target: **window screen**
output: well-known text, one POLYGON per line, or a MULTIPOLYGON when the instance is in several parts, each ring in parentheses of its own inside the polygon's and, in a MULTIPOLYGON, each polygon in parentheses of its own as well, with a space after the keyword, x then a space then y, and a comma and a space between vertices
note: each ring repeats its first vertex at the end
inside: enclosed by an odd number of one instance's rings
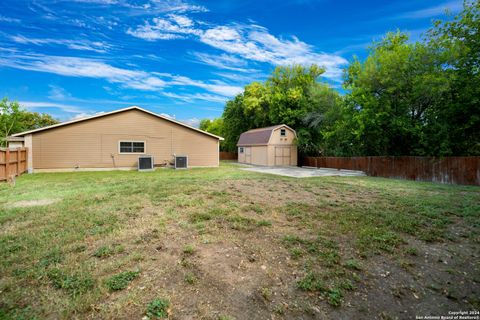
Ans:
POLYGON ((120 153, 144 153, 145 151, 145 143, 143 142, 123 141, 120 141, 120 153))

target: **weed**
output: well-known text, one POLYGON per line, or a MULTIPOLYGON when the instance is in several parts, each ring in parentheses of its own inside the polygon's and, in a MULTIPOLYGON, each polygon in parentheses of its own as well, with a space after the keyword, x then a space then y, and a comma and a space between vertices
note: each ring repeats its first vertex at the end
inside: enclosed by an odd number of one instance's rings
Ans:
POLYGON ((233 215, 227 218, 227 221, 231 222, 230 223, 230 227, 235 230, 244 231, 248 231, 252 229, 252 227, 256 222, 253 218, 245 217, 238 215, 233 215))
POLYGON ((146 314, 149 318, 164 318, 168 317, 168 309, 170 305, 170 301, 168 299, 162 298, 157 298, 148 304, 146 314))
POLYGON ((342 290, 339 288, 333 288, 335 289, 330 289, 326 295, 327 299, 327 302, 331 305, 336 307, 340 306, 342 302, 343 296, 342 290))
POLYGON ((113 248, 106 246, 100 246, 92 255, 98 258, 105 258, 111 256, 115 253, 115 250, 113 248))
POLYGON ((405 252, 410 255, 413 256, 417 256, 418 254, 418 249, 414 247, 409 247, 407 248, 406 248, 405 252))
POLYGON ((278 304, 274 307, 273 311, 278 314, 280 315, 284 315, 285 313, 285 305, 283 304, 278 304))
POLYGON ((185 275, 184 279, 186 283, 190 284, 191 285, 195 284, 197 281, 197 279, 195 275, 191 272, 187 272, 185 275))
POLYGON ((123 252, 125 250, 123 246, 114 245, 112 246, 101 246, 97 248, 93 254, 94 257, 101 258, 106 258, 114 255, 114 254, 123 252))
POLYGON ((257 221, 257 226, 261 227, 266 226, 267 226, 267 227, 272 225, 271 221, 265 220, 261 220, 257 221))
POLYGON ((217 318, 217 320, 233 320, 235 319, 227 315, 219 315, 217 318))
POLYGON ((311 272, 309 272, 306 276, 297 282, 297 287, 302 290, 305 291, 322 291, 326 290, 323 282, 321 278, 318 274, 311 272))
POLYGON ((344 262, 344 267, 345 267, 349 269, 356 270, 362 270, 362 267, 359 261, 355 259, 351 259, 344 262))
POLYGON ((261 288, 261 294, 263 298, 267 301, 270 301, 271 300, 272 292, 269 288, 265 287, 261 288))
POLYGON ((57 264, 63 261, 63 256, 61 251, 59 248, 55 248, 52 250, 45 256, 39 261, 39 266, 45 268, 51 265, 57 264))
POLYGON ((74 296, 85 293, 93 289, 95 282, 91 275, 86 273, 82 273, 68 274, 57 268, 55 268, 48 271, 47 275, 51 282, 54 287, 58 289, 62 289, 74 296))
POLYGON ((248 211, 253 211, 258 214, 262 214, 264 213, 264 209, 260 205, 256 204, 251 204, 244 208, 248 211))
POLYGON ((116 291, 124 289, 128 286, 129 283, 139 276, 140 272, 138 271, 127 271, 120 273, 113 276, 107 279, 105 283, 107 287, 110 291, 116 291))
POLYGON ((292 259, 298 259, 303 255, 303 251, 299 248, 298 248, 294 247, 296 248, 292 248, 291 247, 290 252, 292 259))
POLYGON ((183 253, 188 255, 192 255, 195 251, 195 249, 193 245, 185 245, 183 249, 183 253))
POLYGON ((355 286, 350 280, 346 279, 342 281, 341 281, 339 285, 340 288, 345 290, 349 290, 350 291, 355 289, 355 286))

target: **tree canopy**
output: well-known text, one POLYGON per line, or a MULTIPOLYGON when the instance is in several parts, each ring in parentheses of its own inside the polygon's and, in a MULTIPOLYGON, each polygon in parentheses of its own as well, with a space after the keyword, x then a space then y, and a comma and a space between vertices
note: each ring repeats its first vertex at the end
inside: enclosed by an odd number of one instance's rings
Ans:
POLYGON ((31 112, 24 109, 15 101, 9 101, 6 97, 0 101, 0 128, 1 132, 0 141, 0 146, 5 147, 7 144, 6 138, 11 135, 20 132, 39 128, 58 123, 51 115, 43 113, 31 112))
POLYGON ((222 118, 205 126, 205 130, 219 132, 225 137, 224 150, 235 151, 239 135, 249 129, 279 124, 286 124, 295 129, 298 137, 296 142, 301 153, 313 155, 351 156, 358 155, 425 155, 436 156, 459 155, 480 155, 480 3, 476 1, 465 1, 463 10, 460 14, 445 21, 436 21, 421 41, 412 42, 406 34, 399 31, 387 33, 381 40, 373 43, 366 58, 362 60, 354 57, 344 73, 343 95, 318 79, 325 70, 315 64, 308 67, 298 65, 277 67, 265 82, 254 82, 246 86, 243 92, 227 102, 222 118))

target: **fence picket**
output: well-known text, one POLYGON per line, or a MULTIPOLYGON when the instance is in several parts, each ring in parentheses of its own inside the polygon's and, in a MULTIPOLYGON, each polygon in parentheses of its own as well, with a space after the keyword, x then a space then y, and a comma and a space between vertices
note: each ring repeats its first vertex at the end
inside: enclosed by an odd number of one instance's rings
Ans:
POLYGON ((409 180, 437 182, 451 184, 480 185, 480 156, 460 157, 425 157, 403 156, 399 157, 383 156, 370 156, 366 157, 306 157, 300 158, 299 165, 306 166, 325 167, 339 169, 351 169, 364 171, 368 176, 374 176, 405 179, 409 180))

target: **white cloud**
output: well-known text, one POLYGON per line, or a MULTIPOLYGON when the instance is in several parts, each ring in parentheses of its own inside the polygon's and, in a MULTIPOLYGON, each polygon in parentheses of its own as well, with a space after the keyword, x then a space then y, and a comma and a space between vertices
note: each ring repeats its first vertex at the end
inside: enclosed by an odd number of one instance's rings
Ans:
POLYGON ((53 100, 63 100, 70 99, 71 97, 71 95, 62 88, 58 86, 53 85, 49 85, 50 89, 49 91, 48 98, 52 99, 53 100))
POLYGON ((147 4, 142 6, 144 9, 148 9, 149 13, 164 12, 175 12, 179 13, 192 12, 207 12, 208 10, 206 7, 189 3, 182 0, 150 0, 147 4))
POLYGON ((150 41, 159 40, 168 40, 182 38, 191 35, 199 35, 201 31, 194 28, 192 20, 185 16, 174 14, 169 14, 164 18, 154 18, 151 25, 148 21, 145 25, 139 26, 134 30, 130 28, 127 30, 127 34, 150 41))
POLYGON ((193 94, 189 94, 185 93, 179 94, 168 92, 163 92, 162 95, 176 100, 180 100, 186 102, 191 102, 200 100, 204 101, 215 102, 223 103, 228 99, 224 96, 208 94, 199 93, 193 94))
POLYGON ((254 81, 261 81, 267 78, 269 76, 260 72, 256 73, 244 74, 233 73, 221 72, 214 73, 222 78, 227 79, 231 81, 235 81, 237 83, 242 83, 247 84, 254 81))
POLYGON ((175 120, 183 123, 190 126, 198 128, 200 123, 200 119, 196 118, 186 119, 176 119, 176 117, 177 116, 166 113, 162 113, 158 114, 169 119, 175 120))
POLYGON ((190 118, 192 119, 177 120, 188 125, 192 127, 198 128, 201 120, 197 118, 190 118))
POLYGON ((306 65, 317 64, 326 68, 326 72, 323 76, 332 80, 341 81, 342 67, 347 64, 347 60, 338 55, 319 52, 312 46, 300 40, 294 36, 288 39, 280 38, 273 35, 265 28, 254 24, 246 25, 235 24, 212 26, 208 24, 196 22, 185 16, 167 15, 166 18, 156 18, 152 20, 153 24, 148 21, 134 29, 129 29, 128 33, 136 37, 150 41, 191 38, 227 53, 222 55, 216 56, 200 53, 193 53, 199 62, 221 68, 244 72, 252 72, 247 68, 242 68, 235 64, 243 59, 257 62, 268 63, 274 65, 286 65, 299 64, 306 65))
POLYGON ((73 2, 87 3, 96 4, 110 5, 114 4, 118 4, 120 2, 117 0, 73 0, 73 2))
POLYGON ((224 54, 217 55, 195 52, 191 54, 196 60, 198 62, 215 67, 221 69, 234 71, 247 73, 251 73, 258 72, 256 69, 246 68, 247 62, 244 60, 232 55, 224 54))
POLYGON ((175 119, 175 115, 171 115, 166 113, 161 113, 158 115, 160 115, 169 119, 175 119))
POLYGON ((193 21, 189 18, 187 16, 175 14, 170 14, 169 17, 171 20, 175 21, 176 24, 182 27, 190 27, 193 25, 193 21))
POLYGON ((95 112, 89 113, 85 112, 81 112, 68 119, 69 120, 77 120, 94 116, 99 115, 105 113, 103 112, 95 112))
POLYGON ((56 108, 68 113, 72 113, 79 114, 85 112, 85 111, 80 108, 76 106, 64 104, 48 102, 30 101, 19 101, 19 104, 23 107, 30 109, 52 108, 56 108))
POLYGON ((45 45, 62 45, 74 50, 92 51, 102 53, 106 52, 110 47, 109 45, 103 42, 96 41, 82 40, 53 39, 47 38, 43 39, 35 38, 30 38, 19 35, 14 36, 10 36, 12 40, 18 43, 24 44, 45 45))
POLYGON ((8 17, 1 15, 0 16, 0 21, 12 23, 19 23, 22 21, 19 19, 8 17))
POLYGON ((49 56, 37 54, 29 54, 31 55, 13 53, 5 57, 0 56, 0 66, 2 66, 26 70, 51 73, 66 76, 104 79, 112 83, 117 83, 124 87, 149 91, 155 91, 170 86, 184 86, 201 88, 207 91, 226 96, 232 96, 242 91, 242 87, 232 86, 219 81, 213 81, 207 82, 193 79, 183 76, 164 73, 155 73, 137 70, 124 69, 110 65, 101 60, 74 57, 54 56, 49 56))
POLYGON ((449 12, 455 13, 461 11, 463 7, 463 1, 451 1, 442 4, 427 8, 422 9, 420 10, 412 11, 401 14, 394 17, 396 19, 412 19, 429 18, 439 16, 445 14, 446 10, 451 11, 449 12))
POLYGON ((327 71, 323 76, 333 79, 337 79, 342 72, 342 66, 348 63, 342 56, 316 52, 312 46, 305 43, 293 36, 291 40, 285 39, 281 39, 269 34, 265 28, 257 26, 232 26, 230 27, 218 27, 214 29, 207 30, 200 39, 204 43, 216 48, 232 54, 236 54, 246 59, 278 65, 283 65, 300 64, 304 65, 317 64, 325 67, 327 71))
POLYGON ((233 96, 239 93, 243 90, 241 87, 229 85, 219 81, 213 81, 213 83, 206 83, 202 81, 190 79, 190 78, 182 76, 175 75, 171 77, 170 84, 180 85, 191 86, 202 88, 208 91, 216 93, 225 96, 233 96))

